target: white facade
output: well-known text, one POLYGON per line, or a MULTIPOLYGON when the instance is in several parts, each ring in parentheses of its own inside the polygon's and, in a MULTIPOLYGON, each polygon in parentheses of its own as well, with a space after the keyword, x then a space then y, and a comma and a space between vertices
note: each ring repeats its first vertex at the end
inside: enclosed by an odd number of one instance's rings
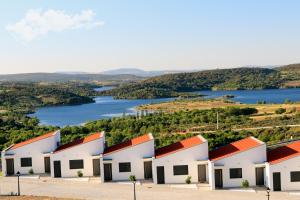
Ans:
POLYGON ((102 182, 105 182, 104 177, 104 164, 111 163, 112 173, 112 181, 128 181, 130 175, 134 175, 138 181, 139 180, 144 179, 144 162, 151 160, 154 155, 154 141, 153 136, 149 133, 150 140, 136 145, 127 147, 113 152, 102 155, 100 160, 101 166, 100 168, 102 176, 101 177, 102 182), (131 168, 130 172, 120 172, 119 163, 130 163, 130 168, 131 168))
MULTIPOLYGON (((222 170, 222 178, 223 188, 242 187, 242 181, 246 179, 249 183, 249 186, 256 186, 256 168, 265 166, 266 158, 266 145, 261 141, 261 145, 244 151, 239 152, 235 154, 214 161, 210 161, 209 167, 210 187, 215 190, 215 170, 218 169, 222 170), (235 169, 238 168, 242 168, 242 178, 230 178, 230 169, 235 169)), ((263 174, 266 174, 265 169, 263 174)))
POLYGON ((191 175, 191 183, 198 183, 198 165, 205 165, 206 172, 206 179, 208 182, 208 166, 207 168, 208 160, 208 144, 206 140, 201 136, 197 136, 203 141, 203 143, 184 149, 180 149, 176 152, 172 152, 161 157, 153 159, 153 179, 154 183, 158 184, 157 171, 157 167, 164 167, 164 181, 166 184, 177 183, 185 183, 186 178, 191 175), (174 175, 173 166, 181 166, 186 164, 188 167, 188 174, 182 175, 174 175))
POLYGON ((266 186, 267 186, 272 190, 274 190, 273 185, 273 173, 279 172, 280 173, 281 185, 281 190, 285 191, 300 190, 300 182, 292 182, 291 179, 291 172, 300 172, 300 154, 299 156, 293 157, 275 164, 273 164, 267 163, 266 168, 267 173, 266 180, 266 186))
POLYGON ((104 133, 102 131, 99 138, 88 142, 69 147, 70 148, 63 149, 59 151, 57 151, 51 154, 51 177, 55 177, 54 174, 54 162, 56 161, 60 161, 61 177, 77 177, 77 171, 81 171, 85 177, 92 176, 93 176, 93 159, 98 159, 100 158, 100 154, 102 154, 104 149, 105 137, 104 133), (83 160, 83 168, 77 169, 70 169, 70 160, 83 160))
POLYGON ((34 174, 40 174, 45 173, 45 163, 44 158, 46 157, 50 157, 50 153, 54 151, 57 147, 57 146, 60 142, 60 131, 57 131, 54 133, 49 137, 29 143, 19 147, 15 148, 10 148, 6 150, 2 151, 2 166, 3 174, 7 176, 6 159, 13 159, 14 173, 20 172, 20 174, 29 174, 29 170, 31 170, 32 168, 34 174), (24 167, 21 166, 21 158, 31 158, 32 162, 32 166, 24 167))

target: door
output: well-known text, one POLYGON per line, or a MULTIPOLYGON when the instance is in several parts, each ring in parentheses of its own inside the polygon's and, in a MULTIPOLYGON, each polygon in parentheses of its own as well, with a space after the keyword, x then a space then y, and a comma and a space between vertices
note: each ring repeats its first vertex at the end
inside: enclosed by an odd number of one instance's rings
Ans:
POLYGON ((8 176, 10 175, 14 175, 14 159, 6 159, 6 172, 8 176))
POLYGON ((100 159, 93 159, 93 176, 100 176, 100 159))
POLYGON ((199 183, 203 183, 207 182, 206 177, 206 165, 198 165, 198 181, 199 183))
POLYGON ((263 186, 264 184, 264 167, 259 167, 255 169, 256 171, 256 185, 259 186, 263 186))
POLYGON ((54 177, 56 178, 61 177, 61 162, 59 161, 54 161, 54 177))
POLYGON ((281 191, 281 173, 279 172, 274 172, 273 175, 273 190, 276 191, 281 191))
POLYGON ((50 173, 51 172, 50 163, 50 157, 44 157, 44 163, 45 173, 50 173))
POLYGON ((165 182, 164 167, 165 166, 157 166, 157 184, 164 184, 165 182))
POLYGON ((112 179, 112 164, 110 163, 105 163, 104 166, 104 180, 107 181, 111 181, 112 179))
POLYGON ((144 164, 144 178, 147 179, 152 179, 152 161, 145 161, 144 164))
POLYGON ((215 169, 215 187, 218 188, 223 188, 223 182, 222 173, 222 169, 215 169))

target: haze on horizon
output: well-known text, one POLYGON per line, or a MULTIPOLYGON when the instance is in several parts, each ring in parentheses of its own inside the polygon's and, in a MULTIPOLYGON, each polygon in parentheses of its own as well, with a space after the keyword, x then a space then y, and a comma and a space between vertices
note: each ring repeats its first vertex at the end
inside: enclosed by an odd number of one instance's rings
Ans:
POLYGON ((268 0, 264 1, 254 0, 237 1, 233 0, 206 0, 202 1, 194 0, 185 1, 181 0, 154 0, 150 1, 128 0, 104 0, 100 1, 92 0, 83 1, 53 0, 40 1, 36 0, 20 1, 12 0, 0 2, 0 74, 43 72, 98 72, 125 67, 147 70, 197 70, 246 66, 284 65, 300 62, 300 40, 299 13, 300 2, 296 0, 283 1, 277 0, 268 0))

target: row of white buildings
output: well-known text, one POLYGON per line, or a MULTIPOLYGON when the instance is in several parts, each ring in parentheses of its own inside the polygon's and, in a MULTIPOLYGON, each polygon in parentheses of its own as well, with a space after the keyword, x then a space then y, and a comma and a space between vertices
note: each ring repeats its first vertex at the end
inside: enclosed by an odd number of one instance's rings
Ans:
POLYGON ((39 174, 49 173, 53 177, 77 177, 79 171, 85 176, 99 176, 102 182, 128 180, 130 175, 135 175, 138 180, 152 180, 157 184, 184 183, 189 176, 192 183, 208 185, 211 189, 220 188, 241 187, 243 181, 247 180, 250 186, 266 186, 275 191, 286 190, 300 190, 300 141, 293 142, 268 151, 265 143, 253 137, 249 137, 218 148, 212 151, 208 151, 208 141, 199 135, 155 150, 153 134, 146 134, 113 146, 106 147, 104 132, 92 134, 84 138, 64 145, 60 145, 60 131, 55 131, 11 146, 3 151, 1 155, 3 174, 8 176, 13 175, 17 172, 24 174, 32 173, 39 174))

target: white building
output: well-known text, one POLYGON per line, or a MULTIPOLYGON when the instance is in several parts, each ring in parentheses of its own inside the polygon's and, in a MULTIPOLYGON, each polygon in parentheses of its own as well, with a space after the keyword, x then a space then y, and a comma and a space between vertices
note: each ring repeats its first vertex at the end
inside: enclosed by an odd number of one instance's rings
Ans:
POLYGON ((204 183, 208 182, 208 170, 207 166, 208 162, 208 145, 207 141, 202 136, 198 135, 199 136, 192 137, 164 147, 160 148, 155 151, 155 157, 153 160, 153 177, 154 183, 158 184, 171 183, 184 183, 189 175, 192 183, 204 183))
POLYGON ((137 180, 146 179, 152 179, 152 158, 154 155, 154 140, 152 134, 146 134, 141 136, 140 136, 119 144, 106 148, 101 158, 101 174, 104 174, 101 177, 102 182, 113 181, 118 181, 129 180, 129 175, 135 175, 137 180))
POLYGON ((300 141, 296 141, 285 145, 269 151, 268 154, 268 162, 266 167, 267 175, 266 179, 267 181, 267 186, 274 191, 289 190, 300 190, 300 141))
POLYGON ((60 142, 60 131, 55 131, 25 141, 17 144, 15 144, 6 149, 2 151, 2 162, 3 174, 7 176, 8 175, 13 175, 19 172, 22 174, 29 174, 29 171, 36 174, 50 173, 50 153, 56 149, 60 142))
POLYGON ((247 180, 250 186, 261 186, 265 185, 265 173, 266 151, 266 144, 253 137, 249 137, 244 139, 240 140, 214 150, 209 153, 210 160, 209 167, 209 173, 210 185, 212 189, 218 188, 241 187, 243 180, 247 180))
POLYGON ((105 143, 105 138, 104 131, 100 133, 95 133, 86 137, 61 146, 56 149, 51 155, 51 177, 77 177, 79 171, 85 176, 100 176, 100 156, 103 152, 105 143))

